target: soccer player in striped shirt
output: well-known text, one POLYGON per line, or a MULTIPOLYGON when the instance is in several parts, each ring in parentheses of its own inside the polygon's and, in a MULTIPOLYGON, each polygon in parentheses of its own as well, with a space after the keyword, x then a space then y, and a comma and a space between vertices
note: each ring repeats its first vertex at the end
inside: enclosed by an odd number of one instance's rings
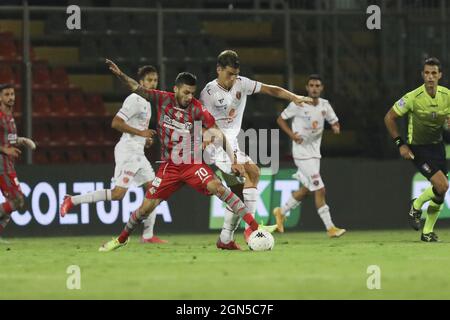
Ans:
POLYGON ((16 136, 17 132, 15 121, 13 117, 13 109, 15 102, 15 91, 13 86, 9 84, 4 84, 0 86, 0 189, 6 200, 0 204, 0 235, 9 222, 11 213, 16 210, 23 210, 25 207, 25 200, 17 176, 14 165, 15 160, 19 158, 22 153, 18 147, 25 146, 33 150, 37 147, 31 139, 16 136))
MULTIPOLYGON (((236 157, 226 139, 216 125, 214 117, 210 114, 194 96, 196 89, 196 76, 186 72, 180 73, 175 80, 174 93, 145 89, 134 80, 125 75, 112 61, 107 60, 110 70, 123 82, 127 85, 129 89, 152 103, 157 108, 157 128, 158 136, 161 142, 161 152, 163 163, 160 167, 156 176, 152 183, 152 187, 147 191, 145 199, 139 209, 132 213, 128 222, 119 237, 112 240, 101 246, 99 250, 103 252, 111 251, 126 245, 130 234, 161 201, 166 200, 175 192, 186 184, 205 195, 215 195, 229 206, 235 214, 241 216, 248 225, 254 230, 263 229, 272 233, 276 230, 277 226, 260 226, 254 219, 249 210, 238 197, 221 183, 210 167, 203 162, 202 158, 197 159, 198 151, 202 144, 198 143, 197 137, 194 132, 199 124, 203 128, 215 131, 215 137, 221 137, 226 151, 232 162, 232 169, 235 174, 243 174, 243 166, 237 163, 236 157)), ((201 127, 197 133, 202 133, 201 127)))

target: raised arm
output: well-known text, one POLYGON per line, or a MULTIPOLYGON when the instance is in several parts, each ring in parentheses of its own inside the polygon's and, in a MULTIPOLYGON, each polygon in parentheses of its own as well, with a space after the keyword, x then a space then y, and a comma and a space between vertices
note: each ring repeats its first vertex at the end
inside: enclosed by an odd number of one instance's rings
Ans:
POLYGON ((307 97, 299 95, 297 95, 283 88, 276 86, 264 84, 262 84, 261 87, 260 93, 261 93, 292 102, 293 102, 297 105, 301 106, 304 103, 311 103, 313 102, 312 98, 307 97))
POLYGON ((123 83, 128 87, 130 91, 135 93, 147 100, 150 100, 150 95, 148 91, 144 88, 135 80, 128 76, 120 70, 120 68, 112 61, 108 59, 106 59, 106 63, 113 74, 123 83))

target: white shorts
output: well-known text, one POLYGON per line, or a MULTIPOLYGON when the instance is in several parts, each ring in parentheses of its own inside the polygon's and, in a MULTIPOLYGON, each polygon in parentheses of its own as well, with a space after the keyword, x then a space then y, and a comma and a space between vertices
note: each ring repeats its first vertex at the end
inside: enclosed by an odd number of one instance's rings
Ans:
POLYGON ((296 165, 298 169, 297 173, 295 173, 292 177, 300 181, 304 187, 311 191, 316 191, 324 188, 324 184, 321 177, 320 172, 320 159, 316 158, 306 159, 302 160, 294 159, 296 165))
POLYGON ((155 179, 155 175, 154 170, 145 155, 127 154, 119 153, 115 150, 115 159, 116 163, 114 177, 112 180, 116 186, 128 189, 131 186, 140 186, 155 179))
MULTIPOLYGON (((237 176, 232 172, 231 167, 231 162, 227 154, 224 149, 220 147, 219 148, 209 147, 208 152, 210 157, 210 161, 217 167, 221 170, 223 179, 229 187, 239 184, 244 184, 246 178, 237 176)), ((242 164, 249 163, 254 163, 250 157, 243 152, 237 147, 235 151, 237 158, 238 163, 242 164)))

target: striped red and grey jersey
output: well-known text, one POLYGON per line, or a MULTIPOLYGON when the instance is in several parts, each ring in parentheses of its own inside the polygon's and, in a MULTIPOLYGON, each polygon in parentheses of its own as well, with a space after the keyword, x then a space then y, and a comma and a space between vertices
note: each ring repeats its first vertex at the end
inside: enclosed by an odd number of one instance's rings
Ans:
MULTIPOLYGON (((9 147, 13 146, 17 144, 17 131, 15 122, 13 116, 0 112, 0 146, 5 147, 9 147)), ((0 153, 0 173, 8 173, 15 172, 14 161, 13 157, 7 155, 3 153, 0 153)))
POLYGON ((194 98, 191 102, 188 107, 184 108, 179 107, 176 101, 175 94, 168 92, 156 90, 147 90, 147 99, 152 105, 156 106, 157 111, 158 135, 161 142, 161 156, 163 161, 173 161, 173 155, 176 153, 179 157, 183 156, 183 150, 189 150, 191 154, 191 160, 194 161, 194 153, 201 149, 201 144, 198 140, 201 136, 201 132, 194 132, 196 122, 200 128, 211 128, 215 123, 215 119, 202 105, 200 101, 194 98))

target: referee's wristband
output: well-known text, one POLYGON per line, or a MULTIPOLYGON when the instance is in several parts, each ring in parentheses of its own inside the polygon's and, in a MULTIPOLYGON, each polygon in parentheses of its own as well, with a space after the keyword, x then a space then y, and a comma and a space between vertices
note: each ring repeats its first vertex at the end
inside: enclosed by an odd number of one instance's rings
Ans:
POLYGON ((404 145, 406 144, 404 140, 400 137, 396 137, 398 138, 393 139, 394 142, 397 147, 399 148, 404 145))

